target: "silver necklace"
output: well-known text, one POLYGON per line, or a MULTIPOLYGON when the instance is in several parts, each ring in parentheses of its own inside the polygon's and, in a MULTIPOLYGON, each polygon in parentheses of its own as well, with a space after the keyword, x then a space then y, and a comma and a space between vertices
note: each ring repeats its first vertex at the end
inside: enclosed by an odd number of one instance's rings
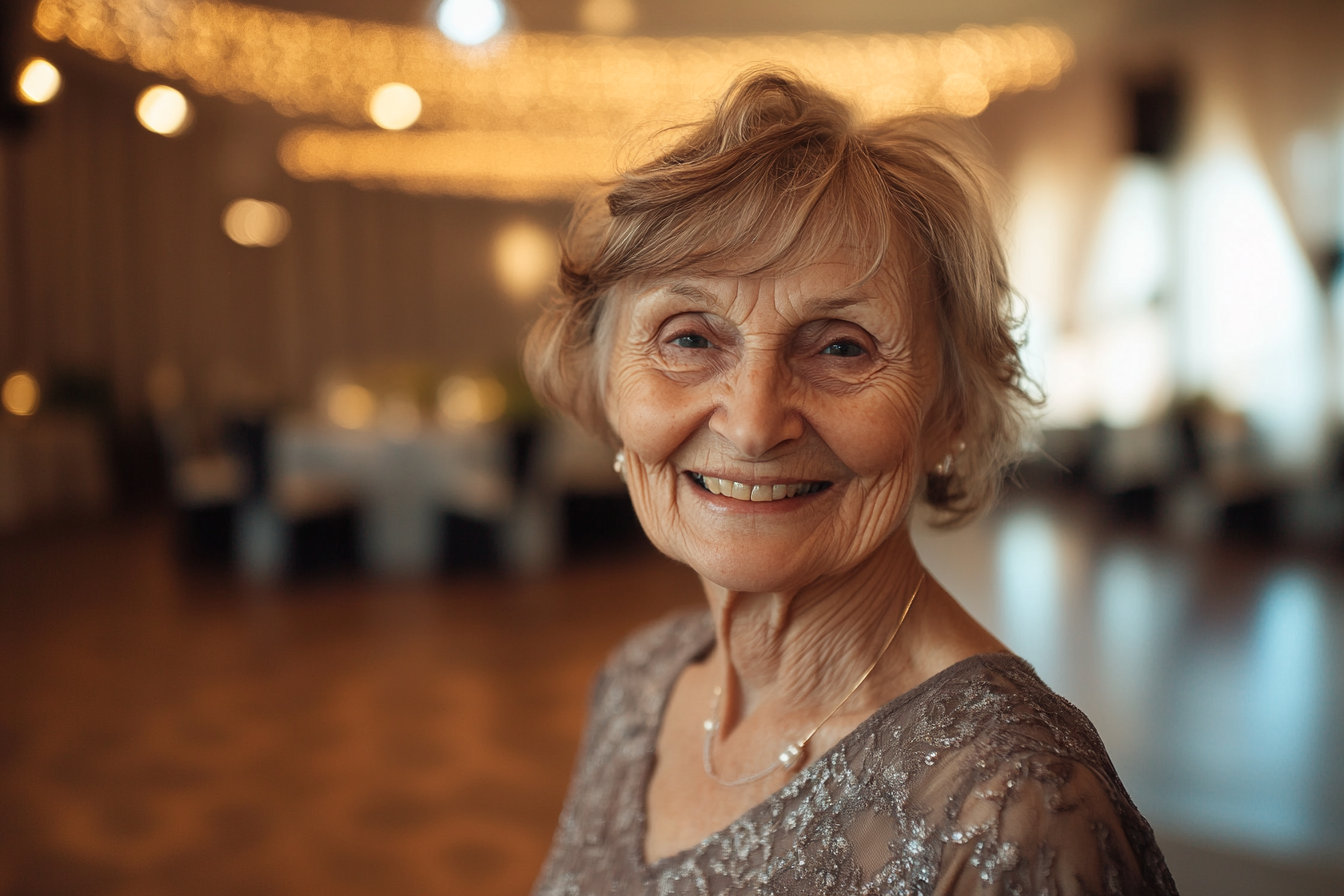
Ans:
POLYGON ((770 766, 758 772, 733 780, 722 779, 715 771, 712 756, 713 735, 719 726, 718 717, 722 690, 721 686, 715 686, 710 715, 704 722, 703 755, 704 770, 711 779, 724 786, 740 786, 760 780, 778 770, 792 770, 800 764, 806 747, 812 738, 838 711, 869 676, 891 645, 901 628, 928 573, 922 573, 920 578, 905 605, 897 624, 874 660, 836 706, 800 740, 788 743, 770 766))

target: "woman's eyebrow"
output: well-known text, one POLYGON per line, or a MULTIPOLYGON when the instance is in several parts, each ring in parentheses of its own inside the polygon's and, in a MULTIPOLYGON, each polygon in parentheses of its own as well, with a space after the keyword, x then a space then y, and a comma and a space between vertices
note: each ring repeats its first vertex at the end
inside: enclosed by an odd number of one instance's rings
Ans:
POLYGON ((710 291, 691 283, 681 282, 674 282, 663 287, 663 291, 676 295, 695 300, 709 306, 716 306, 722 304, 721 300, 710 291))
POLYGON ((691 301, 702 309, 711 311, 723 308, 727 302, 707 289, 685 281, 656 284, 638 293, 635 298, 635 306, 641 306, 671 296, 687 299, 691 301))
POLYGON ((871 301, 870 297, 864 294, 845 294, 819 299, 809 304, 810 309, 822 311, 837 311, 861 304, 866 304, 871 301))
MULTIPOLYGON (((707 309, 717 309, 727 304, 723 298, 709 290, 690 282, 678 281, 660 285, 644 294, 640 299, 651 299, 659 295, 671 295, 689 299, 707 309)), ((810 311, 825 313, 837 312, 854 306, 868 304, 873 301, 873 297, 865 292, 845 292, 838 294, 832 294, 812 300, 807 300, 806 305, 810 311)))

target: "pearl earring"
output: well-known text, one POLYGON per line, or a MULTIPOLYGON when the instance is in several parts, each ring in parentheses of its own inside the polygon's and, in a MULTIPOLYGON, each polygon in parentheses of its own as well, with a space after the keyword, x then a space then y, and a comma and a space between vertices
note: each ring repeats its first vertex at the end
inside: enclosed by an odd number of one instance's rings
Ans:
POLYGON ((616 451, 613 465, 613 469, 623 482, 625 481, 625 454, 623 449, 616 451))
POLYGON ((959 442, 955 450, 956 454, 948 453, 934 468, 933 473, 939 476, 946 477, 952 474, 955 462, 955 457, 960 455, 965 450, 966 446, 965 442, 959 442))

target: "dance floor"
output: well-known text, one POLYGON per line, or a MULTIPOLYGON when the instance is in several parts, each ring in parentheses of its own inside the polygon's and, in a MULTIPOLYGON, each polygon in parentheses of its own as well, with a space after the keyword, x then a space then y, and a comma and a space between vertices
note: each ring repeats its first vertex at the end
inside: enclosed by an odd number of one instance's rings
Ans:
MULTIPOLYGON (((577 565, 537 580, 484 576, 391 584, 358 579, 262 586, 180 568, 172 559, 167 521, 150 516, 0 539, 0 894, 335 896, 346 894, 525 894, 545 853, 582 724, 587 683, 609 649, 632 627, 700 599, 692 574, 647 550, 577 565)), ((1179 546, 1140 530, 1121 529, 1085 503, 1017 500, 967 531, 918 538, 933 571, 1053 685, 1093 716, 1134 799, 1154 823, 1183 894, 1344 894, 1344 564, 1323 551, 1250 545, 1179 546)))

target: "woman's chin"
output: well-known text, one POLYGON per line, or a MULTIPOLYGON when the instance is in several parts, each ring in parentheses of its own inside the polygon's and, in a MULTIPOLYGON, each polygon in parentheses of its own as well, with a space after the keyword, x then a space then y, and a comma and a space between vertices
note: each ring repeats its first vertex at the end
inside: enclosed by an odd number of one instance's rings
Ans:
POLYGON ((816 564, 808 562, 809 551, 781 549, 759 544, 740 544, 730 541, 709 546, 698 546, 669 553, 689 566, 705 580, 730 591, 759 593, 768 592, 786 592, 800 589, 828 571, 815 568, 816 564))

